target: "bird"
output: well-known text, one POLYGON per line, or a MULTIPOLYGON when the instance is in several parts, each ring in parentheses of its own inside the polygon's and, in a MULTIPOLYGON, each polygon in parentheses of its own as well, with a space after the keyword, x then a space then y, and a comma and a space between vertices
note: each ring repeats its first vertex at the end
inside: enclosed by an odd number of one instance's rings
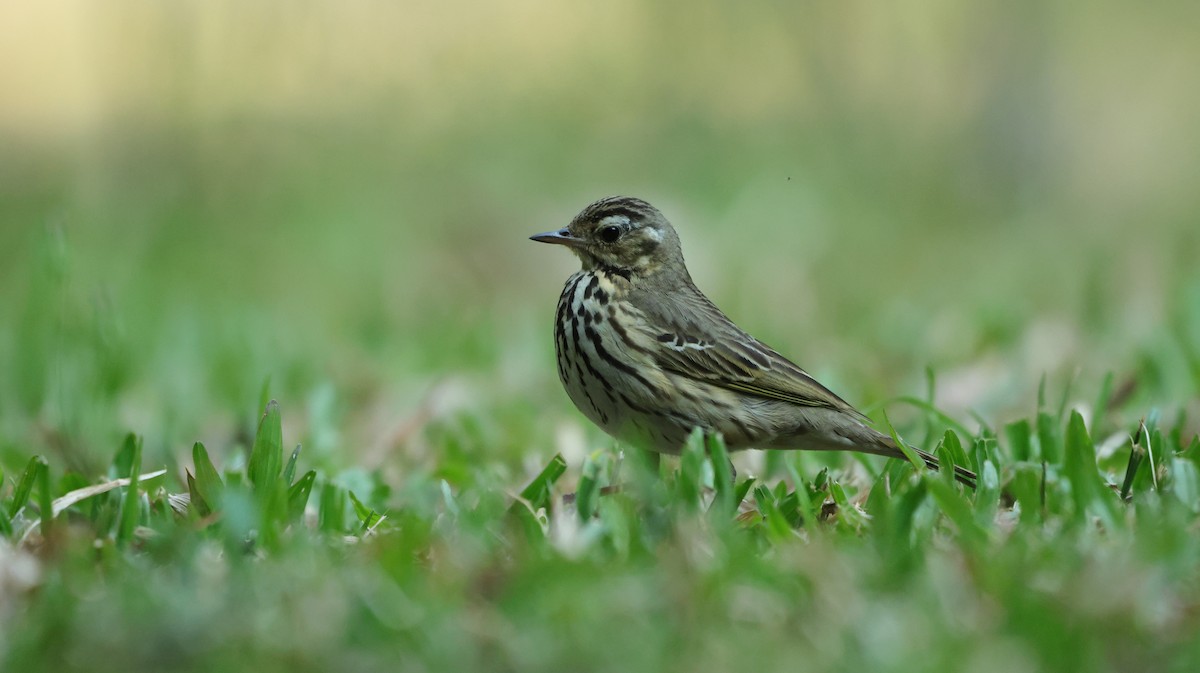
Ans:
MULTIPOLYGON (((578 257, 582 267, 568 278, 559 298, 553 325, 558 376, 570 399, 582 414, 614 438, 664 454, 679 454, 693 429, 720 434, 729 450, 758 449, 843 450, 906 459, 892 437, 873 428, 866 416, 777 351, 740 328, 695 285, 686 266, 678 234, 666 217, 646 200, 617 195, 591 202, 563 228, 530 236, 533 241, 564 246, 578 257)), ((957 464, 952 470, 959 481, 974 489, 977 475, 957 464)), ((938 469, 938 458, 917 448, 916 454, 930 469, 938 469)))

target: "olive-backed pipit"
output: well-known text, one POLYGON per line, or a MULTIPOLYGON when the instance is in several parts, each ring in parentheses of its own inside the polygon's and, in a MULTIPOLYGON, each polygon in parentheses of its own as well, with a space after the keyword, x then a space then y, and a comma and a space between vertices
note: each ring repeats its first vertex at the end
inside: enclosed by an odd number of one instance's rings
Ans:
MULTIPOLYGON (((904 458, 892 438, 870 427, 862 414, 780 354, 739 328, 695 286, 685 265, 678 236, 666 218, 647 202, 631 197, 609 197, 590 204, 563 229, 531 236, 532 240, 566 246, 580 258, 583 268, 568 279, 558 302, 554 331, 559 376, 571 400, 585 416, 615 437, 664 453, 677 454, 694 428, 720 433, 730 449, 775 449, 850 450, 896 458, 904 458)), ((955 465, 955 477, 973 487, 976 474, 955 465)), ((919 457, 931 468, 938 467, 936 457, 918 450, 919 457)))

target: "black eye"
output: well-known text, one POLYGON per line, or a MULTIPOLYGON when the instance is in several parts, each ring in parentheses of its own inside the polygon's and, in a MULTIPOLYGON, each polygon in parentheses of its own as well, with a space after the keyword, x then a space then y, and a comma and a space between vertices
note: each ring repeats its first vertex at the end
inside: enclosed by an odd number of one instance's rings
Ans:
POLYGON ((621 234, 621 229, 616 226, 606 226, 599 231, 598 235, 601 240, 607 243, 612 243, 618 240, 621 234))

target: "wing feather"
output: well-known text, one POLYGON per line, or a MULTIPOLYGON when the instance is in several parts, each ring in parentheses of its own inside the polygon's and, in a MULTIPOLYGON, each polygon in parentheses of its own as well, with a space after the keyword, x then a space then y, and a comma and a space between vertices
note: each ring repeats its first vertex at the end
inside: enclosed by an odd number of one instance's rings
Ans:
MULTIPOLYGON (((665 370, 699 381, 742 393, 802 406, 831 408, 862 416, 853 407, 776 351, 743 331, 693 286, 690 292, 678 293, 689 300, 683 310, 671 311, 660 309, 657 315, 646 315, 642 328, 653 332, 649 341, 655 362, 665 370)), ((643 302, 643 309, 660 305, 655 302, 643 302)))

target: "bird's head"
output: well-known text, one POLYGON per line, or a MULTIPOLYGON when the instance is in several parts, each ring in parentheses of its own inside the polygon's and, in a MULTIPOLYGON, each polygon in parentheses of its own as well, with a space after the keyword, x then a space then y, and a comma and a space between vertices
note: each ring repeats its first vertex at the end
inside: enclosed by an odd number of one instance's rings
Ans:
POLYGON ((571 249, 580 259, 585 270, 598 269, 616 273, 630 279, 649 276, 663 271, 686 272, 678 236, 662 213, 645 201, 636 198, 616 196, 599 200, 584 208, 565 228, 532 236, 531 240, 563 245, 571 249))

